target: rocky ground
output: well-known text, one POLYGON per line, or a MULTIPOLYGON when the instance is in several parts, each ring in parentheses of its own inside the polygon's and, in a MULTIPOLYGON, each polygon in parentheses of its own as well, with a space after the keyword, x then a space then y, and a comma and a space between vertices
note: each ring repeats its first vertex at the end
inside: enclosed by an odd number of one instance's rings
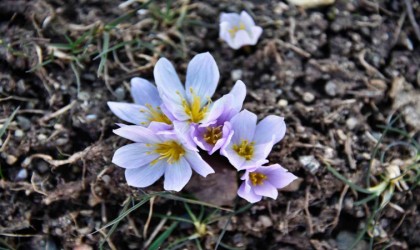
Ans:
POLYGON ((306 249, 348 249, 355 243, 356 249, 420 249, 419 181, 420 77, 420 5, 418 1, 338 0, 332 5, 306 9, 278 1, 148 1, 144 7, 139 0, 119 6, 120 1, 78 0, 2 0, 0 7, 0 124, 7 125, 9 118, 13 118, 0 139, 0 245, 2 249, 98 249, 102 242, 105 249, 153 249, 162 238, 162 248, 201 249, 306 249), (242 79, 249 88, 244 107, 262 117, 271 114, 284 116, 288 127, 286 137, 273 150, 269 157, 270 162, 278 162, 300 178, 282 191, 277 200, 266 199, 252 206, 236 196, 238 176, 224 160, 212 162, 219 174, 206 182, 195 178, 184 192, 173 194, 152 194, 161 190, 161 182, 143 191, 125 185, 123 170, 111 163, 113 151, 128 142, 111 133, 120 120, 109 111, 106 101, 131 101, 128 84, 131 77, 138 76, 153 80, 153 66, 162 55, 172 61, 184 80, 187 64, 194 55, 208 50, 215 58, 221 74, 217 97, 227 93, 238 79, 242 79), (218 39, 218 17, 221 12, 238 12, 246 9, 264 30, 257 46, 234 50, 218 39), (396 188, 385 207, 379 207, 383 194, 361 205, 356 202, 370 196, 353 187, 367 188, 386 181, 388 187, 395 185, 386 177, 391 165, 401 170, 408 187, 396 188), (139 201, 147 201, 138 209, 123 218, 114 230, 102 227, 139 201), (202 227, 179 220, 190 218, 188 208, 196 215, 203 214, 202 227), (341 181, 337 172, 346 178, 341 181))

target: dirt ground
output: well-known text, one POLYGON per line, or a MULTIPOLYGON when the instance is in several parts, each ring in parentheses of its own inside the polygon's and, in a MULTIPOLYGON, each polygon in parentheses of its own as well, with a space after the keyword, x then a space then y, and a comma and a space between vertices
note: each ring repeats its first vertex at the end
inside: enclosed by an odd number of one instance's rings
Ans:
POLYGON ((16 108, 20 107, 0 142, 0 249, 98 249, 103 240, 103 249, 148 249, 165 232, 169 232, 160 249, 274 249, 349 249, 361 235, 355 249, 420 249, 419 176, 420 100, 420 2, 411 0, 338 0, 333 5, 307 9, 299 8, 282 1, 149 1, 145 8, 139 1, 119 7, 120 1, 112 0, 1 0, 0 8, 0 124, 4 124, 16 108), (123 169, 111 164, 113 151, 129 142, 111 133, 120 120, 112 114, 106 105, 107 101, 131 101, 129 83, 130 77, 139 76, 153 81, 153 66, 162 55, 174 63, 181 78, 185 79, 186 65, 195 54, 207 51, 213 55, 219 67, 221 77, 216 98, 228 92, 236 80, 242 79, 249 89, 243 107, 256 113, 259 118, 272 114, 284 116, 287 124, 286 138, 275 146, 269 157, 270 162, 279 163, 300 178, 281 192, 277 200, 266 199, 252 206, 236 196, 238 176, 225 161, 218 160, 214 164, 220 173, 210 181, 195 178, 184 192, 153 197, 141 207, 122 219, 109 238, 110 227, 101 228, 117 217, 125 205, 132 206, 152 192, 162 191, 161 181, 144 191, 126 186, 123 169), (239 12, 245 8, 265 31, 256 46, 234 50, 218 39, 218 18, 221 12, 239 12), (384 179, 386 168, 392 164, 400 166, 402 173, 407 165, 415 167, 406 174, 409 190, 395 190, 389 204, 378 212, 377 203, 382 196, 361 205, 353 203, 367 197, 335 176, 326 166, 331 167, 352 182, 364 188, 378 184, 384 179), (176 218, 189 218, 185 203, 195 214, 216 215, 193 240, 181 240, 198 234, 195 226, 185 222, 174 224, 176 218), (191 203, 191 199, 199 199, 237 212, 232 212, 191 203), (187 202, 179 197, 189 197, 187 202))

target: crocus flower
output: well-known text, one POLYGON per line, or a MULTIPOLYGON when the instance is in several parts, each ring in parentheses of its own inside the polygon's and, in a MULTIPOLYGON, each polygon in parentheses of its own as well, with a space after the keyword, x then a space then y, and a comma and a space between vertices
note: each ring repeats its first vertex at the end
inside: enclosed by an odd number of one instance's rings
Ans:
POLYGON ((240 111, 246 95, 246 89, 245 84, 241 81, 237 81, 230 93, 220 98, 213 106, 205 120, 202 121, 202 124, 193 126, 191 135, 195 143, 202 149, 207 151, 210 155, 219 149, 224 145, 229 142, 233 134, 233 130, 231 128, 230 119, 240 111))
POLYGON ((267 166, 262 166, 250 169, 245 172, 241 179, 244 181, 238 190, 238 195, 243 198, 252 203, 259 202, 262 198, 264 196, 276 199, 278 195, 278 191, 277 189, 285 187, 298 177, 289 172, 278 164, 267 166))
POLYGON ((154 70, 154 75, 158 91, 165 107, 177 121, 193 123, 199 123, 206 118, 212 104, 210 100, 214 93, 219 80, 219 70, 213 57, 208 52, 196 55, 189 64, 187 70, 185 88, 181 83, 173 66, 166 58, 161 58, 156 64, 154 70))
POLYGON ((280 141, 284 137, 286 129, 283 117, 271 115, 262 120, 257 124, 257 116, 249 111, 247 110, 243 110, 232 118, 230 122, 232 126, 233 134, 232 138, 228 144, 224 145, 221 149, 221 154, 227 157, 230 163, 238 170, 242 170, 254 166, 260 166, 267 162, 266 158, 270 152, 274 144, 280 141))
POLYGON ((161 110, 162 100, 159 96, 157 89, 153 84, 146 80, 141 78, 136 77, 136 78, 131 79, 131 94, 135 102, 134 104, 130 103, 116 102, 109 102, 107 103, 112 112, 121 119, 125 121, 130 123, 147 127, 151 122, 160 122, 168 125, 165 127, 171 127, 172 122, 170 118, 161 110))
POLYGON ((127 183, 131 186, 143 188, 151 185, 157 181, 164 174, 164 190, 180 191, 185 186, 192 176, 192 169, 203 177, 215 172, 200 156, 195 148, 182 143, 176 135, 167 131, 159 132, 155 129, 163 124, 161 123, 151 123, 150 128, 135 125, 125 126, 115 130, 114 133, 127 139, 134 141, 135 143, 123 146, 116 151, 111 162, 125 169, 125 176, 127 183))
POLYGON ((246 12, 242 11, 240 15, 233 13, 222 13, 220 17, 220 30, 219 35, 221 39, 227 42, 230 47, 234 49, 238 49, 243 46, 248 45, 255 45, 262 33, 262 27, 256 26, 254 21, 250 15, 246 12))

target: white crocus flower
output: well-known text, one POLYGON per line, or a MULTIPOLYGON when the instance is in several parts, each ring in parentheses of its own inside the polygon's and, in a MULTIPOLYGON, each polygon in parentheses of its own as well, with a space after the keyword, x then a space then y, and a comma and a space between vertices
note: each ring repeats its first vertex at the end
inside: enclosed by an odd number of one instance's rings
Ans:
POLYGON ((256 26, 254 21, 250 15, 246 12, 242 11, 240 15, 233 13, 222 13, 220 17, 220 31, 219 35, 221 39, 227 42, 230 47, 234 49, 238 49, 243 46, 250 45, 255 45, 262 33, 262 27, 256 26))

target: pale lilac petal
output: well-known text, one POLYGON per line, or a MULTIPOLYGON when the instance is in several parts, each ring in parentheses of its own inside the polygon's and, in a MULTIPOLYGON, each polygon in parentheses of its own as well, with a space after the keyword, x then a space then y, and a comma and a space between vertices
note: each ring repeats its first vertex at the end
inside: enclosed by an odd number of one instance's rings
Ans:
POLYGON ((239 196, 244 199, 251 203, 254 203, 260 201, 262 198, 263 197, 254 193, 254 192, 248 184, 246 182, 248 181, 244 181, 241 185, 237 192, 238 196, 239 196))
POLYGON ((208 52, 205 53, 197 54, 190 62, 187 69, 186 82, 186 94, 188 99, 191 104, 194 96, 192 95, 197 95, 200 99, 201 106, 205 105, 208 101, 213 95, 216 89, 220 76, 218 68, 216 63, 212 55, 208 52))
POLYGON ((168 164, 165 171, 164 188, 166 190, 176 191, 180 191, 188 182, 190 179, 192 175, 192 171, 190 166, 188 162, 184 158, 180 158, 179 160, 171 164, 168 164))
POLYGON ((235 102, 239 108, 238 113, 240 109, 241 108, 246 96, 246 85, 241 80, 237 80, 231 91, 230 90, 229 94, 233 95, 235 102))
POLYGON ((190 117, 186 112, 184 107, 183 106, 181 97, 179 96, 175 93, 172 94, 174 95, 169 97, 166 95, 162 94, 161 97, 163 101, 164 105, 160 106, 162 107, 162 112, 172 121, 176 120, 179 121, 187 121, 191 118, 190 117))
POLYGON ((232 138, 232 142, 236 143, 240 143, 242 139, 243 140, 248 140, 250 143, 253 139, 256 127, 257 120, 257 116, 253 113, 247 110, 243 110, 232 118, 230 122, 231 123, 234 134, 232 138))
POLYGON ((160 156, 153 153, 152 148, 147 146, 143 143, 132 143, 134 144, 129 144, 121 147, 115 152, 113 157, 112 162, 120 167, 129 169, 134 168, 138 168, 148 164, 160 156))
POLYGON ((251 37, 251 45, 255 45, 257 42, 263 31, 263 29, 262 28, 258 26, 254 26, 253 28, 252 26, 250 33, 251 31, 252 36, 251 37))
POLYGON ((200 122, 204 124, 215 122, 217 119, 218 123, 222 123, 228 119, 225 118, 219 119, 221 116, 226 117, 230 119, 232 117, 228 117, 230 113, 230 109, 234 104, 236 101, 234 100, 234 96, 230 94, 226 94, 214 102, 205 118, 200 122))
POLYGON ((289 172, 278 164, 274 164, 266 167, 259 167, 258 171, 264 174, 268 177, 267 181, 277 188, 282 188, 288 185, 297 178, 296 176, 289 172))
POLYGON ((211 155, 216 151, 220 149, 225 145, 229 144, 231 139, 233 135, 233 131, 229 122, 225 122, 222 130, 223 131, 222 138, 219 139, 214 146, 209 152, 210 156, 211 155))
POLYGON ((135 142, 148 143, 154 144, 155 143, 159 143, 160 141, 153 130, 140 126, 130 125, 131 126, 126 126, 113 130, 114 133, 120 136, 133 141, 135 142))
POLYGON ((159 122, 154 122, 154 121, 149 124, 148 128, 156 132, 156 133, 164 131, 169 131, 173 130, 173 125, 170 125, 165 123, 159 122))
POLYGON ((252 42, 249 34, 248 31, 244 30, 240 30, 236 32, 234 39, 234 48, 239 48, 246 45, 251 45, 251 41, 252 42))
POLYGON ((231 35, 229 31, 231 29, 231 25, 230 24, 226 22, 222 22, 220 25, 220 29, 219 36, 222 40, 226 41, 229 46, 234 49, 238 49, 239 48, 234 48, 235 44, 234 43, 233 37, 231 35))
POLYGON ((220 151, 223 156, 227 157, 227 158, 232 166, 236 168, 238 171, 243 169, 242 168, 242 167, 246 160, 245 158, 237 154, 237 152, 233 150, 232 146, 230 143, 229 145, 222 147, 221 151, 220 151))
POLYGON ((181 122, 175 121, 173 122, 174 128, 174 130, 178 137, 186 148, 190 150, 197 151, 196 144, 192 138, 192 134, 194 129, 194 125, 189 123, 190 122, 181 122))
POLYGON ((255 194, 272 198, 272 199, 276 199, 278 195, 278 191, 270 182, 266 181, 264 183, 260 185, 252 186, 253 191, 254 189, 255 194))
POLYGON ((209 174, 214 173, 214 171, 208 163, 202 159, 200 155, 196 152, 192 151, 186 151, 185 158, 189 163, 192 169, 200 175, 204 177, 205 177, 209 174))
POLYGON ((256 144, 263 144, 268 142, 273 141, 273 145, 274 144, 278 142, 284 137, 286 130, 286 126, 283 117, 275 116, 276 115, 272 115, 268 116, 258 123, 255 133, 254 140, 256 144))
POLYGON ((108 105, 112 112, 118 117, 123 120, 137 125, 141 125, 142 123, 149 124, 148 115, 144 112, 140 112, 140 110, 146 110, 147 108, 143 106, 135 104, 124 103, 118 102, 107 102, 108 105))
POLYGON ((166 165, 166 164, 159 162, 155 163, 157 164, 143 166, 143 167, 132 169, 126 169, 125 173, 125 177, 128 185, 135 187, 142 188, 147 187, 151 185, 157 181, 164 173, 166 165))
POLYGON ((144 106, 148 104, 152 105, 153 107, 157 107, 161 105, 162 101, 155 85, 145 79, 137 77, 131 79, 131 94, 135 102, 136 103, 144 106))
POLYGON ((240 15, 239 15, 236 13, 221 13, 220 18, 220 22, 224 22, 231 23, 237 25, 240 21, 240 15))
POLYGON ((195 144, 202 149, 209 152, 213 147, 213 146, 207 143, 203 138, 207 128, 196 125, 197 126, 195 126, 191 128, 192 132, 192 138, 195 144))
POLYGON ((160 58, 156 64, 154 68, 154 76, 159 93, 164 93, 168 95, 176 95, 177 92, 183 96, 185 91, 173 66, 166 58, 160 58))
POLYGON ((245 26, 246 28, 255 26, 255 23, 251 16, 245 11, 242 11, 240 15, 240 20, 245 26))

